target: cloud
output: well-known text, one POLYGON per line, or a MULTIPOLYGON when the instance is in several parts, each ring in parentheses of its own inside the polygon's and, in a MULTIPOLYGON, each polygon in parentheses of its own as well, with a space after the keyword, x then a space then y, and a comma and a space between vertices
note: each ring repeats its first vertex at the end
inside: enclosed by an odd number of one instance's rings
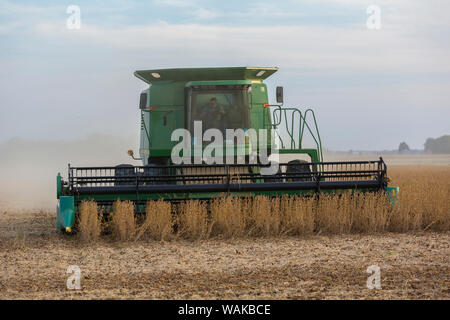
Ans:
POLYGON ((378 31, 370 31, 363 27, 357 28, 318 26, 257 26, 235 27, 193 24, 174 24, 160 23, 151 25, 137 26, 129 26, 121 28, 108 28, 84 24, 80 31, 66 30, 62 24, 39 24, 35 29, 37 36, 52 39, 61 43, 76 43, 80 46, 106 47, 136 50, 148 50, 149 55, 155 57, 162 56, 175 58, 181 51, 185 57, 195 57, 196 61, 231 61, 237 57, 248 59, 254 58, 262 62, 282 63, 293 68, 331 73, 341 70, 376 73, 391 72, 412 73, 435 72, 450 72, 450 63, 446 62, 449 51, 430 49, 427 39, 413 39, 409 33, 400 30, 385 28, 378 31))
MULTIPOLYGON (((13 35, 14 31, 27 32, 31 41, 38 39, 70 46, 117 49, 139 51, 148 50, 150 56, 158 60, 162 57, 176 59, 180 52, 194 64, 203 61, 207 63, 231 64, 240 60, 272 64, 281 61, 292 69, 310 70, 327 74, 343 71, 380 74, 389 73, 419 74, 426 72, 450 72, 450 63, 447 58, 450 54, 450 46, 444 38, 450 34, 449 19, 444 19, 446 10, 414 1, 402 1, 392 4, 388 1, 379 1, 382 11, 382 30, 368 31, 364 23, 367 16, 365 9, 369 1, 341 0, 320 0, 319 5, 334 5, 347 14, 360 15, 360 23, 336 25, 327 20, 333 17, 328 11, 312 5, 317 3, 309 0, 299 3, 307 7, 298 6, 296 1, 279 4, 256 2, 236 10, 227 10, 219 6, 205 7, 202 1, 156 0, 151 3, 159 7, 180 7, 197 22, 165 22, 163 16, 151 23, 143 22, 130 25, 120 20, 113 8, 88 7, 89 14, 113 10, 119 24, 108 25, 97 19, 83 20, 81 30, 72 31, 65 28, 65 11, 55 7, 45 8, 12 4, 1 0, 0 5, 10 17, 19 13, 27 18, 4 23, 0 28, 0 34, 13 35), (286 24, 264 23, 266 16, 282 18, 299 17, 286 24), (312 23, 300 18, 312 12, 320 12, 326 15, 312 23), (251 17, 262 24, 239 24, 251 17), (223 25, 223 17, 238 23, 232 25, 223 25), (432 22, 435 14, 438 22, 432 22), (62 15, 56 15, 56 11, 61 11, 62 15)), ((140 5, 119 3, 119 7, 129 9, 140 5)), ((82 8, 82 20, 85 15, 86 3, 82 8)))
POLYGON ((182 0, 154 0, 151 2, 157 5, 164 6, 184 7, 191 7, 196 5, 197 3, 197 1, 182 0))
POLYGON ((194 11, 193 10, 193 15, 198 18, 201 19, 213 19, 218 17, 222 14, 215 10, 212 10, 204 8, 199 8, 194 11))
POLYGON ((43 7, 32 5, 26 5, 0 0, 0 34, 7 35, 11 35, 18 32, 20 33, 29 31, 31 26, 38 21, 53 20, 53 15, 56 7, 43 7))

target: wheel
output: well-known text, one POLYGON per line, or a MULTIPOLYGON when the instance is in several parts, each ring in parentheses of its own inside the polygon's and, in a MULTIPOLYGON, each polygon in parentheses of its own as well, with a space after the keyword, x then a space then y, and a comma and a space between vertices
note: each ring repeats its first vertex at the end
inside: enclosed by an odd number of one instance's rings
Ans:
POLYGON ((135 183, 134 174, 135 176, 134 166, 130 164, 122 164, 115 166, 115 172, 114 176, 119 179, 113 183, 115 186, 126 185, 134 185, 135 183))
POLYGON ((160 177, 158 180, 158 176, 162 176, 167 175, 169 174, 169 170, 166 168, 161 168, 159 164, 150 163, 144 167, 144 170, 143 175, 145 182, 142 184, 147 185, 154 185, 167 184, 167 181, 163 180, 160 177))
POLYGON ((269 176, 270 177, 272 178, 266 180, 269 182, 283 182, 281 167, 278 164, 278 170, 276 174, 269 176))
POLYGON ((149 157, 148 163, 144 168, 143 175, 142 175, 144 182, 141 184, 146 185, 157 185, 166 184, 169 182, 165 180, 167 179, 157 178, 160 176, 166 176, 170 174, 170 170, 166 167, 169 166, 169 158, 165 157, 149 157))
POLYGON ((304 160, 293 160, 288 162, 286 171, 286 175, 295 174, 304 174, 303 176, 288 178, 286 178, 286 180, 291 182, 296 181, 310 181, 314 180, 312 178, 310 166, 309 162, 308 162, 304 160))

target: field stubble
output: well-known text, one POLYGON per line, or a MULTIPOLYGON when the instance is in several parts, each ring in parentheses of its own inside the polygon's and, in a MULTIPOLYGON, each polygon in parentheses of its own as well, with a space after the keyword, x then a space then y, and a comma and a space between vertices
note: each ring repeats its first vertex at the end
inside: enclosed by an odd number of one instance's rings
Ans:
POLYGON ((391 185, 399 185, 401 191, 398 205, 392 210, 381 195, 351 197, 311 199, 285 198, 280 201, 264 198, 251 202, 231 198, 217 200, 211 204, 209 215, 202 203, 190 202, 182 206, 178 215, 173 215, 171 205, 160 200, 149 206, 145 217, 134 217, 129 203, 123 202, 115 205, 112 219, 107 222, 97 219, 97 212, 101 210, 95 203, 85 203, 80 214, 79 232, 74 236, 65 236, 55 231, 54 212, 15 212, 4 210, 0 212, 0 256, 2 263, 0 274, 0 298, 150 298, 154 299, 203 298, 247 299, 260 298, 284 299, 325 298, 393 298, 408 299, 425 298, 450 299, 450 267, 449 198, 450 166, 389 166, 391 185), (82 272, 82 291, 66 290, 67 267, 74 264, 79 265, 82 272), (366 268, 373 264, 380 265, 382 272, 382 290, 368 290, 365 285, 367 277, 366 268), (100 230, 110 230, 109 235, 100 235, 100 230))

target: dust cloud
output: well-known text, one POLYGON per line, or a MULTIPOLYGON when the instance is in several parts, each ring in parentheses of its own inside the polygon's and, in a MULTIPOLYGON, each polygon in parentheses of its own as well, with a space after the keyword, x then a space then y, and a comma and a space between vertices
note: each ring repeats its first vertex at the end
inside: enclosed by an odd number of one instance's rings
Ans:
POLYGON ((32 141, 15 138, 0 144, 0 209, 6 210, 11 209, 36 210, 34 209, 54 210, 57 202, 56 197, 56 177, 59 171, 63 177, 67 178, 67 168, 69 163, 73 166, 112 166, 124 163, 140 165, 139 161, 132 160, 127 154, 127 149, 134 149, 138 155, 139 140, 138 136, 119 137, 95 134, 79 140, 32 141))

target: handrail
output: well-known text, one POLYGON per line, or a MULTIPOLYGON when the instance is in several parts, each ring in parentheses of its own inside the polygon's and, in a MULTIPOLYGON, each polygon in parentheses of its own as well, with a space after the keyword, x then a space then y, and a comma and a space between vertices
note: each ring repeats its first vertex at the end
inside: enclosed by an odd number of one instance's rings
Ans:
MULTIPOLYGON (((319 159, 321 161, 323 161, 323 157, 322 144, 320 135, 315 114, 313 110, 309 108, 306 110, 304 114, 297 108, 292 107, 290 108, 283 108, 279 105, 268 105, 268 107, 275 107, 272 113, 273 123, 272 125, 275 130, 282 122, 284 113, 284 122, 286 127, 286 131, 291 140, 290 144, 292 149, 296 149, 296 142, 294 137, 295 131, 295 116, 297 112, 299 114, 300 120, 298 138, 298 149, 302 149, 302 144, 303 138, 305 131, 305 126, 307 128, 317 147, 319 159), (309 125, 307 120, 308 112, 312 116, 314 124, 315 130, 311 129, 310 125, 309 125), (292 111, 291 118, 291 126, 289 126, 287 114, 287 111, 292 111), (279 116, 278 118, 277 111, 279 111, 279 116)), ((284 148, 284 144, 281 138, 281 135, 277 132, 280 141, 283 149, 284 148)))
MULTIPOLYGON (((280 114, 280 118, 279 122, 278 119, 276 115, 275 110, 274 111, 272 114, 272 117, 274 122, 278 121, 278 123, 272 123, 272 128, 275 129, 281 122, 281 111, 280 114)), ((281 138, 280 134, 275 130, 276 135, 277 135, 281 145, 282 149, 284 149, 284 143, 282 139, 281 138)), ((267 107, 276 107, 281 108, 281 105, 267 105, 267 107)))
MULTIPOLYGON (((322 144, 320 134, 318 128, 317 122, 314 111, 311 109, 309 108, 305 111, 304 116, 305 122, 303 123, 307 124, 307 120, 306 122, 308 112, 310 112, 313 118, 318 140, 318 150, 320 154, 319 157, 320 157, 319 160, 322 161, 323 161, 323 157, 322 144)), ((301 141, 300 144, 301 146, 301 141)))

